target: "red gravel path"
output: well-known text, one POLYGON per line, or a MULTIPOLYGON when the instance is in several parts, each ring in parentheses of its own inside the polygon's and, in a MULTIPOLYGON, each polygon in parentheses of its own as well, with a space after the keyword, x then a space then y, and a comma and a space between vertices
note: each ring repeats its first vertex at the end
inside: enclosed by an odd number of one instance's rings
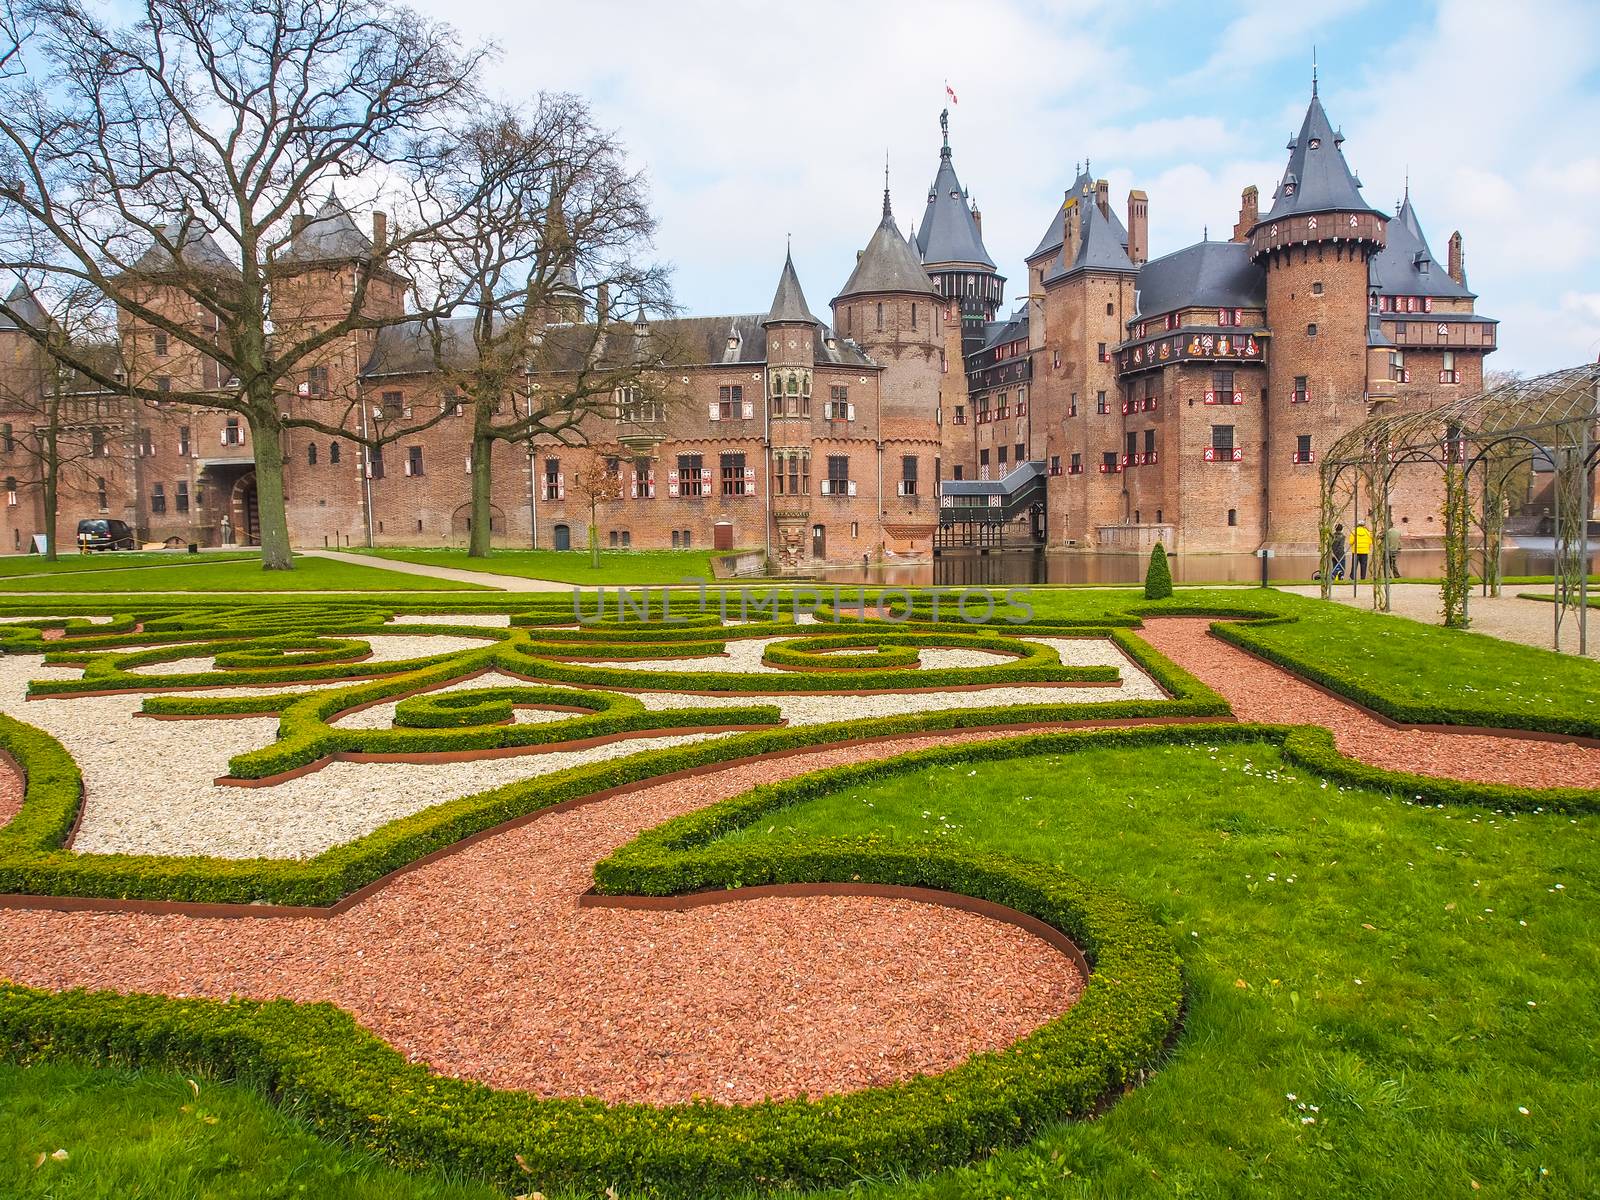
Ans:
POLYGON ((1394 728, 1356 706, 1331 695, 1208 634, 1212 618, 1145 619, 1141 637, 1224 696, 1239 719, 1252 722, 1318 724, 1330 729, 1342 753, 1384 768, 1472 781, 1546 787, 1600 788, 1600 749, 1578 744, 1479 734, 1394 728))
POLYGON ((407 1055, 446 1073, 542 1094, 667 1103, 704 1095, 727 1103, 850 1090, 953 1067, 976 1052, 1007 1046, 1075 1002, 1083 981, 1064 955, 1016 927, 938 906, 909 901, 843 897, 754 900, 677 913, 577 907, 598 858, 652 825, 762 783, 831 765, 900 753, 941 740, 975 740, 972 733, 832 750, 730 768, 559 812, 475 844, 414 872, 333 919, 199 919, 182 917, 0 910, 0 976, 43 988, 88 987, 185 995, 275 997, 333 1001, 407 1055))
POLYGON ((22 771, 10 754, 0 751, 0 828, 10 822, 20 810, 24 794, 25 782, 22 771))

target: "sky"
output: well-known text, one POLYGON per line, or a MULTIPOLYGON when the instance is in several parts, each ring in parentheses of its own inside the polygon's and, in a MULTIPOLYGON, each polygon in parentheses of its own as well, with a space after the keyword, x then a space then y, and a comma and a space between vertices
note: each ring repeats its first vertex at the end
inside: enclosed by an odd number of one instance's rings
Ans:
POLYGON ((788 238, 811 309, 823 316, 879 220, 886 153, 895 215, 902 229, 920 218, 939 155, 939 115, 951 87, 950 135, 958 177, 979 205, 989 252, 1014 285, 1082 159, 1107 180, 1120 212, 1132 187, 1148 192, 1151 257, 1232 232, 1243 187, 1255 183, 1267 208, 1309 100, 1314 47, 1322 98, 1372 206, 1391 213, 1406 184, 1438 262, 1454 229, 1463 232, 1468 276, 1481 312, 1500 319, 1500 347, 1489 366, 1533 373, 1600 357, 1600 5, 1591 0, 1319 0, 1192 4, 1169 0, 1090 4, 1071 0, 815 0, 803 6, 693 0, 658 3, 517 4, 502 0, 411 0, 413 6, 499 48, 489 85, 502 99, 526 99, 541 90, 581 92, 647 175, 659 221, 657 253, 673 266, 676 301, 687 314, 759 312, 770 306, 788 238))

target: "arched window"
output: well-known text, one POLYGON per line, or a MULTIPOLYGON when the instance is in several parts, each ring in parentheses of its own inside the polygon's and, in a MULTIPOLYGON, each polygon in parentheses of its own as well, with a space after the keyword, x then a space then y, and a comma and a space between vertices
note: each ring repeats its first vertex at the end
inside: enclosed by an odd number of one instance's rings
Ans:
POLYGON ((317 465, 318 458, 316 445, 314 442, 307 445, 307 462, 308 466, 313 466, 317 465))
POLYGON ((876 329, 881 332, 884 328, 884 314, 883 305, 881 302, 876 305, 876 329))
POLYGON ((328 457, 330 464, 337 464, 340 462, 341 450, 340 443, 335 441, 330 443, 328 457))

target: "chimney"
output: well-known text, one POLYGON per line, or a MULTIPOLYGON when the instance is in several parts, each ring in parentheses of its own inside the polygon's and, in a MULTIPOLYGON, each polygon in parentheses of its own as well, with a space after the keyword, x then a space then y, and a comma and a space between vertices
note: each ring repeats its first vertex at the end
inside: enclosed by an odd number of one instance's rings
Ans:
POLYGON ((596 287, 596 325, 603 326, 609 317, 609 286, 603 282, 596 287))
POLYGON ((372 239, 375 252, 381 254, 386 250, 387 246, 388 219, 386 213, 379 211, 374 211, 372 218, 372 239))
POLYGON ((298 237, 310 223, 311 217, 307 214, 303 212, 292 214, 291 221, 291 237, 298 237))
POLYGON ((1232 241, 1237 242, 1247 241, 1251 231, 1259 219, 1259 194, 1256 185, 1250 185, 1244 189, 1241 195, 1241 202, 1239 220, 1234 229, 1232 241))
POLYGON ((1098 179, 1095 183, 1094 195, 1096 204, 1103 215, 1109 217, 1109 185, 1107 179, 1098 179))
POLYGON ((1457 230, 1451 234, 1448 245, 1448 274, 1452 280, 1465 287, 1464 255, 1462 234, 1457 230))
POLYGON ((1141 190, 1131 190, 1128 195, 1128 217, 1127 222, 1128 244, 1127 250, 1130 261, 1137 266, 1148 260, 1148 202, 1146 193, 1141 190))
POLYGON ((1070 266, 1076 258, 1081 238, 1082 197, 1072 197, 1069 192, 1069 199, 1066 205, 1063 232, 1063 261, 1070 266))
POLYGON ((980 239, 982 235, 982 215, 975 202, 974 202, 971 209, 972 214, 980 239))

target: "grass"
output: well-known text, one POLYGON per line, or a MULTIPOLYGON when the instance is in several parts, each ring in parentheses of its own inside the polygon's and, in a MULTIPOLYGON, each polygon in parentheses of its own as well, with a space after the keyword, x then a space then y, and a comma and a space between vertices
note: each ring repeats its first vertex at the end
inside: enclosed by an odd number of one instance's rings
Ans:
POLYGON ((1129 893, 1153 908, 1183 948, 1190 997, 1185 1029, 1168 1065, 1095 1122, 1055 1127, 1023 1149, 915 1184, 882 1182, 860 1189, 864 1197, 1010 1197, 1589 1196, 1600 1194, 1600 1073, 1596 1050, 1600 855, 1593 819, 1417 808, 1372 792, 1325 787, 1285 766, 1271 747, 1115 749, 918 772, 810 801, 734 836, 780 844, 822 836, 954 844, 1046 862, 1129 893))
POLYGON ((17 1200, 119 1200, 125 1197, 202 1197, 212 1200, 306 1197, 310 1200, 490 1200, 503 1194, 483 1185, 452 1181, 437 1175, 407 1172, 320 1139, 250 1089, 198 1079, 198 1096, 184 1077, 168 1073, 86 1068, 71 1064, 44 1064, 24 1069, 0 1063, 0 1195, 17 1200), (64 1161, 47 1157, 59 1149, 68 1152, 64 1161))
POLYGON ((253 552, 208 552, 201 556, 190 556, 180 551, 142 552, 135 551, 88 554, 64 553, 53 563, 38 555, 14 555, 0 556, 0 578, 36 575, 51 575, 90 571, 117 571, 148 567, 166 567, 254 559, 253 552))
POLYGON ((424 591, 482 590, 476 585, 418 576, 403 576, 378 568, 298 555, 294 571, 266 572, 260 569, 258 554, 243 556, 202 556, 160 565, 121 566, 122 559, 111 560, 114 565, 101 567, 111 556, 96 556, 82 560, 96 564, 92 567, 79 566, 79 558, 65 559, 48 569, 0 577, 0 594, 34 592, 107 593, 186 592, 205 593, 311 591, 396 591, 402 584, 405 590, 424 591))
POLYGON ((359 551, 391 560, 591 586, 681 584, 687 579, 712 579, 711 552, 703 550, 656 551, 602 550, 600 568, 591 567, 589 550, 496 550, 489 558, 471 559, 464 550, 442 549, 384 549, 359 551))

